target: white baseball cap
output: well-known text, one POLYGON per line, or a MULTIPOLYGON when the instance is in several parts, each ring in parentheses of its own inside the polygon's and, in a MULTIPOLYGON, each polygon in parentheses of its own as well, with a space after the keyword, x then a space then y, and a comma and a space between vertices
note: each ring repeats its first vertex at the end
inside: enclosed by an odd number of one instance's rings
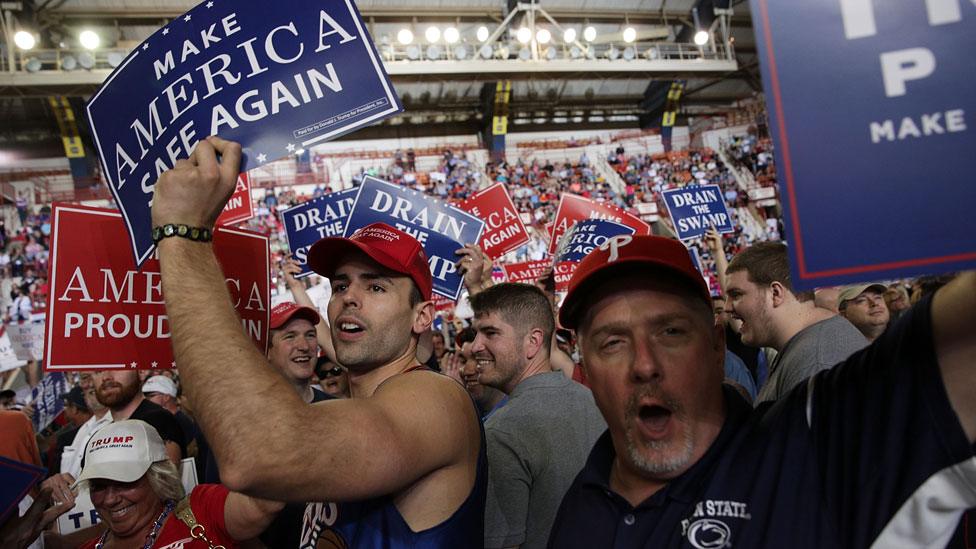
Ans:
POLYGON ((84 467, 75 485, 85 480, 96 479, 107 479, 120 482, 132 482, 141 478, 154 462, 168 459, 163 441, 155 428, 140 420, 124 420, 108 424, 93 435, 86 446, 84 467))
POLYGON ((177 397, 177 387, 175 382, 167 376, 161 375, 157 375, 147 379, 142 388, 142 393, 160 393, 168 395, 175 398, 177 397))

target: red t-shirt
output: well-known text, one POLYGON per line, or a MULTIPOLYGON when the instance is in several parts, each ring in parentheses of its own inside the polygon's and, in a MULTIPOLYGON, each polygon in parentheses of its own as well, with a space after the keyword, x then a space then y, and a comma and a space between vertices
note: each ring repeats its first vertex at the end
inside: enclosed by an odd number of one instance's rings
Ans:
MULTIPOLYGON (((227 488, 219 484, 203 484, 195 487, 190 496, 191 509, 197 521, 205 527, 205 535, 216 545, 222 545, 229 549, 240 546, 226 531, 224 516, 225 503, 229 493, 227 488)), ((186 524, 172 513, 167 518, 153 546, 154 549, 208 549, 209 547, 204 541, 193 539, 186 524)), ((82 545, 80 549, 94 549, 99 539, 95 538, 82 545)))

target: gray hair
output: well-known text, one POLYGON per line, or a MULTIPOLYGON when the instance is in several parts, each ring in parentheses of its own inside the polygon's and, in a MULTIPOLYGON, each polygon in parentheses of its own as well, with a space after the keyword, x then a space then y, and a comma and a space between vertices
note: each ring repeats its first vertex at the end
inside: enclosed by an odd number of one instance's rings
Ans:
POLYGON ((180 501, 185 495, 185 491, 182 482, 181 476, 177 468, 169 459, 165 459, 152 464, 146 474, 151 487, 154 493, 163 501, 170 500, 180 501))

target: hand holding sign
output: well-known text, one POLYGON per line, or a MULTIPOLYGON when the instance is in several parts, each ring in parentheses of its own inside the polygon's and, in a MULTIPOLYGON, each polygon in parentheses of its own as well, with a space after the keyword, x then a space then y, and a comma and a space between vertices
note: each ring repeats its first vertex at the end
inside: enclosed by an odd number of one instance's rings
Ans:
POLYGON ((706 230, 703 236, 703 240, 714 255, 716 255, 723 252, 723 243, 721 234, 716 230, 714 226, 709 226, 706 230))
POLYGON ((457 263, 459 272, 463 274, 463 284, 468 290, 470 295, 476 293, 485 288, 486 273, 490 279, 491 267, 491 259, 483 252, 479 246, 472 244, 468 244, 455 252, 456 255, 461 256, 457 263))
POLYGON ((15 516, 6 521, 0 529, 0 547, 26 547, 39 537, 43 531, 60 516, 70 510, 75 505, 73 496, 68 500, 60 500, 52 496, 51 488, 42 488, 25 514, 20 517, 15 516))
POLYGON ((211 137, 198 143, 189 159, 178 161, 173 169, 163 173, 156 185, 152 208, 152 223, 154 227, 169 224, 185 224, 195 227, 212 228, 236 187, 241 157, 240 144, 215 137, 211 137))

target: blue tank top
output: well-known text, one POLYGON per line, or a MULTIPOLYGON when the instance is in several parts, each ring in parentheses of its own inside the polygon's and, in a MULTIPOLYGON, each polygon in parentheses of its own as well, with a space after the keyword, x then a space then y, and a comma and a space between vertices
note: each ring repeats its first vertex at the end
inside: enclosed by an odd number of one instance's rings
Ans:
POLYGON ((445 521, 428 529, 418 532, 412 531, 397 509, 392 496, 384 496, 364 501, 343 503, 309 503, 306 507, 303 523, 300 544, 300 549, 427 549, 444 548, 455 549, 482 548, 484 541, 484 517, 487 489, 487 468, 486 441, 483 427, 479 421, 480 443, 475 483, 469 495, 458 509, 445 521))

